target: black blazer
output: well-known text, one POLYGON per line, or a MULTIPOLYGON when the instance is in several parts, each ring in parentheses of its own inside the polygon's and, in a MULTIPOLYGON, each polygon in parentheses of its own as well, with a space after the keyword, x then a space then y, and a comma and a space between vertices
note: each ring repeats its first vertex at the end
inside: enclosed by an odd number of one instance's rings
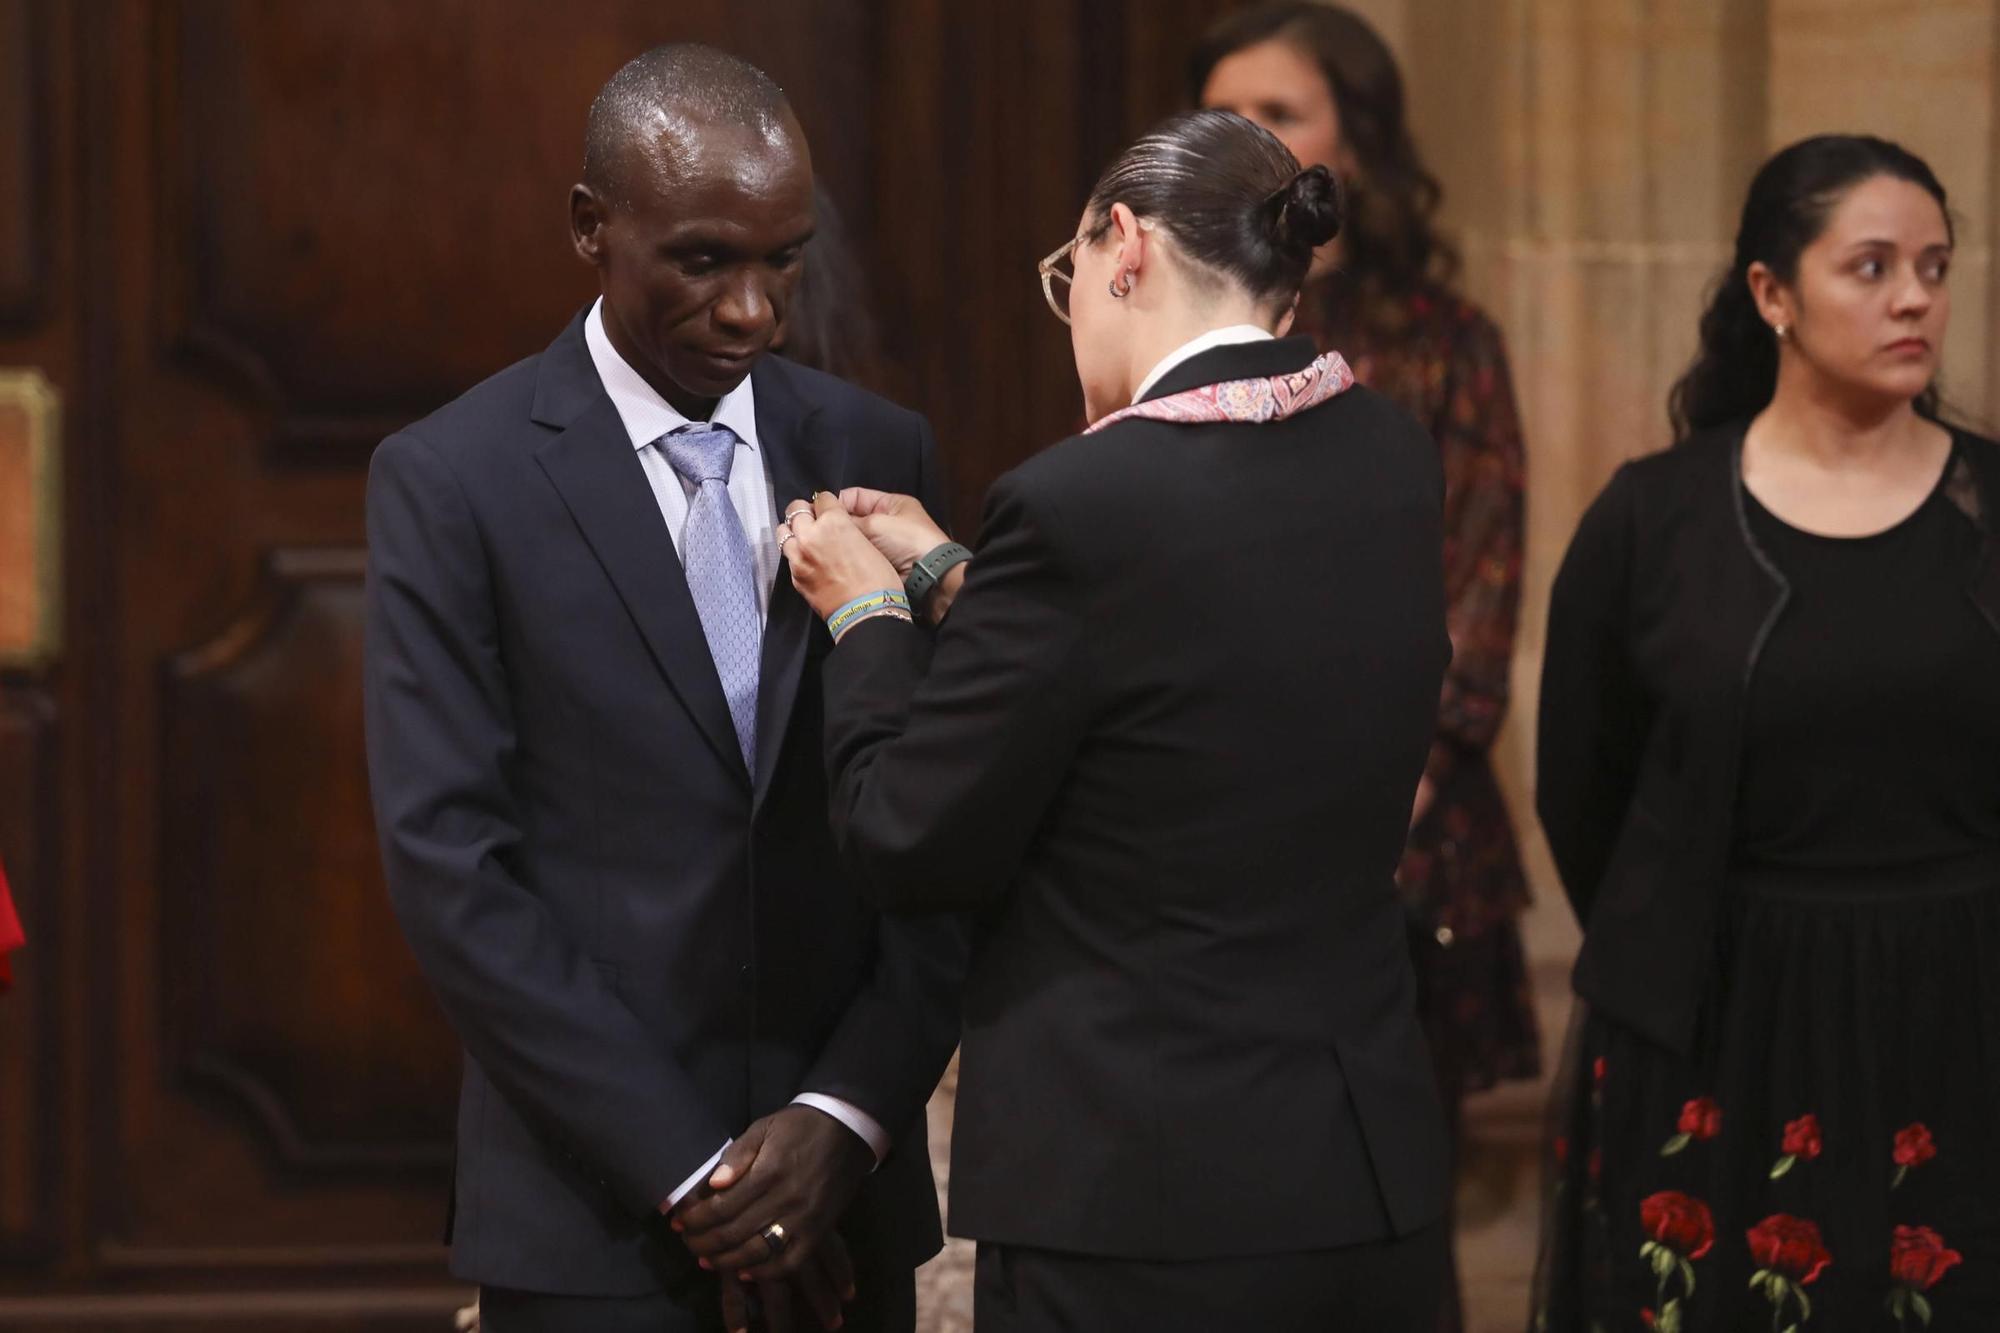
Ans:
MULTIPOLYGON (((756 776, 746 770, 682 570, 638 458, 587 354, 580 317, 542 354, 514 366, 382 444, 370 466, 366 721, 371 781, 390 894, 411 946, 467 1052, 459 1121, 453 1272, 469 1280, 557 1293, 638 1294, 676 1283, 694 1271, 685 1249, 658 1224, 655 1208, 731 1134, 807 1089, 855 1103, 895 1135, 895 1153, 868 1182, 850 1218, 850 1239, 888 1262, 919 1263, 941 1243, 922 1110, 955 1043, 964 939, 951 923, 882 920, 841 874, 825 817, 818 676, 829 638, 781 575, 765 635, 756 776)), ((935 495, 929 427, 919 417, 825 375, 767 357, 752 372, 760 439, 780 501, 818 488, 855 484, 935 495)))
MULTIPOLYGON (((1132 420, 1054 446, 996 482, 964 591, 935 640, 892 620, 858 625, 829 658, 825 681, 836 835, 869 893, 887 908, 977 908, 951 1167, 951 1231, 980 1240, 1161 1261, 1330 1247, 1414 1230, 1443 1212, 1447 1155, 1433 1076, 1418 1025, 1404 919, 1393 882, 1449 656, 1441 586, 1441 467, 1424 431, 1384 398, 1360 388, 1282 423, 1188 425, 1132 420)), ((1307 340, 1211 349, 1169 372, 1152 397, 1220 380, 1297 371, 1314 356, 1307 340)))
MULTIPOLYGON (((1745 703, 1760 651, 1785 609, 1789 585, 1749 528, 1741 482, 1742 424, 1704 432, 1667 451, 1624 464, 1584 516, 1554 583, 1544 657, 1537 754, 1537 807, 1565 889, 1587 933, 1575 970, 1575 989, 1598 1009, 1673 1050, 1688 1051, 1711 967, 1719 894, 1729 861, 1745 703)), ((2000 633, 2000 444, 1960 433, 1945 491, 1964 519, 1966 593, 2000 633)))

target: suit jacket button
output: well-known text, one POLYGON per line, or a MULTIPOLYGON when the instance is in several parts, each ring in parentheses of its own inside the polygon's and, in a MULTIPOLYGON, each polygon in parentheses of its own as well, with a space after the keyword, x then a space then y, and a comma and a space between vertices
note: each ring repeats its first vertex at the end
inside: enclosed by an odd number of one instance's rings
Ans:
POLYGON ((1448 926, 1440 925, 1435 932, 1435 939, 1441 947, 1448 948, 1453 945, 1455 938, 1453 930, 1448 926))

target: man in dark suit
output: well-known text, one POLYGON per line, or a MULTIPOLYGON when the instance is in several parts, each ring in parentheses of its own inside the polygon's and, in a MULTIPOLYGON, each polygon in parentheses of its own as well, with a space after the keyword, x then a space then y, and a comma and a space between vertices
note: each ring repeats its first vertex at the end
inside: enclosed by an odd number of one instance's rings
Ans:
POLYGON ((548 347, 383 443, 370 467, 367 716, 370 773, 391 895, 409 941, 467 1051, 459 1120, 452 1271, 480 1284, 487 1329, 681 1331, 748 1323, 738 1273, 703 1274, 675 1210, 720 1187, 757 1224, 765 1258, 748 1271, 768 1327, 808 1313, 854 1328, 911 1329, 914 1268, 941 1244, 922 1111, 955 1043, 963 944, 955 925, 878 919, 838 871, 826 824, 818 677, 828 638, 780 570, 774 497, 857 484, 937 495, 930 436, 924 420, 837 380, 767 356, 812 230, 812 175, 803 136, 781 92, 758 70, 706 47, 649 51, 615 75, 591 107, 584 180, 570 198, 574 248, 598 270, 603 295, 548 347))

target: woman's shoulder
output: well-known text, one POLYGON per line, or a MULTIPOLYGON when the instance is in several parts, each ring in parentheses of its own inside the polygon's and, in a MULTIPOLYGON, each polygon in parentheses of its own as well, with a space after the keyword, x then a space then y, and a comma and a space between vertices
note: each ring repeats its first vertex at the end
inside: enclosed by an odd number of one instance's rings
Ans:
POLYGON ((1175 432, 1190 429, 1144 419, 1127 419, 1088 433, 1076 433, 1046 446, 998 477, 988 492, 988 518, 1010 511, 1022 519, 1033 518, 1038 526, 1079 525, 1088 530, 1106 513, 1121 511, 1157 478, 1160 461, 1174 449, 1175 432))
POLYGON ((1964 453, 1975 465, 1988 470, 2000 470, 2000 441, 1962 426, 1948 426, 1964 453))
POLYGON ((1990 531, 2000 528, 2000 442, 1962 427, 1952 426, 1952 430, 1960 457, 1969 465, 1974 486, 1953 486, 1954 500, 1980 525, 1990 531))
POLYGON ((1698 432, 1671 446, 1631 457, 1618 464, 1581 519, 1576 537, 1585 544, 1615 540, 1646 546, 1678 530, 1709 531, 1716 523, 1731 521, 1729 503, 1733 450, 1742 435, 1741 423, 1698 432))
POLYGON ((1665 447, 1636 454, 1621 462, 1607 486, 1621 486, 1656 496, 1678 493, 1691 485, 1705 487, 1712 481, 1733 475, 1735 451, 1740 444, 1748 422, 1737 421, 1700 429, 1665 447))

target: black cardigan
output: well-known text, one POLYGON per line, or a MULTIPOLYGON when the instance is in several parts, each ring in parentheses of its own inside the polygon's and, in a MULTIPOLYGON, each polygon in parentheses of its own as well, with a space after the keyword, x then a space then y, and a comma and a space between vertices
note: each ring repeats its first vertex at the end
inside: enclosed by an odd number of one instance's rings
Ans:
MULTIPOLYGON (((1537 761, 1537 808, 1566 891, 1587 933, 1574 977, 1577 991, 1603 1013, 1684 1054, 1692 1041, 1699 1001, 1711 965, 1720 886, 1728 864, 1747 687, 1790 595, 1784 574, 1750 534, 1741 483, 1743 423, 1698 434, 1673 449, 1624 464, 1584 516, 1553 587, 1543 671, 1537 761)), ((1958 432, 1945 494, 1973 528, 1964 585, 1985 619, 2000 634, 2000 444, 1958 432)))

